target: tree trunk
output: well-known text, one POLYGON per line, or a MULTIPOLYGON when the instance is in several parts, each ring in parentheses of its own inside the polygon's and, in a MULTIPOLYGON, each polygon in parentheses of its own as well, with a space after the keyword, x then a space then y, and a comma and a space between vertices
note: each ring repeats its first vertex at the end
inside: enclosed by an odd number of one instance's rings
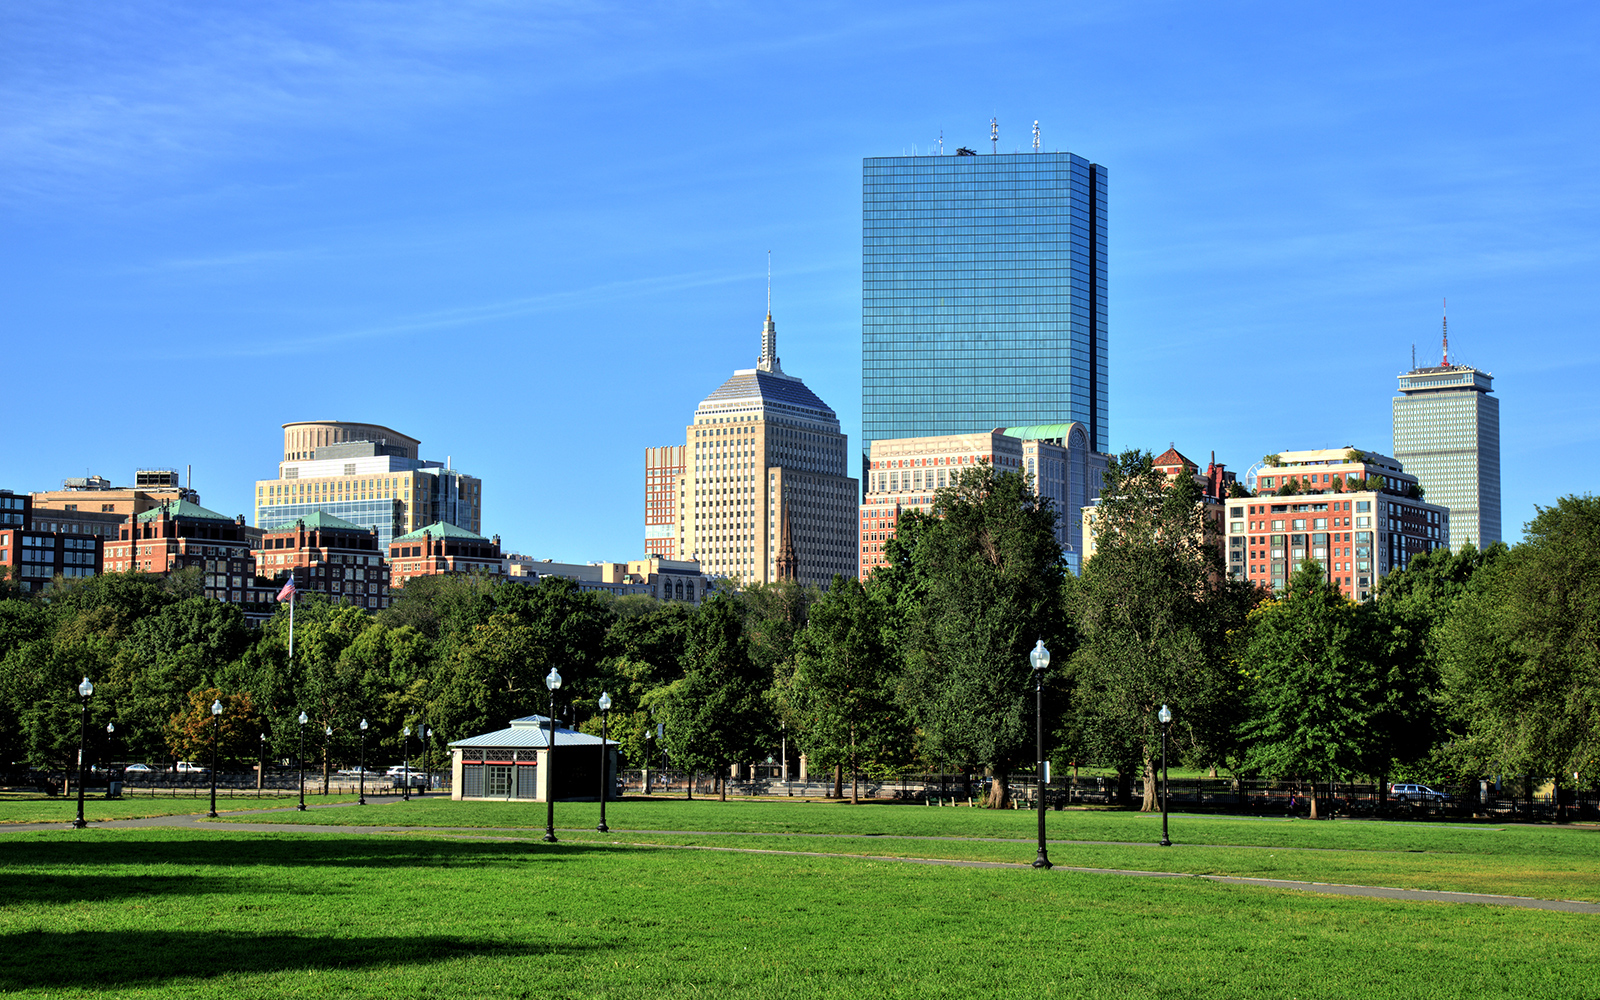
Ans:
POLYGON ((1309 783, 1309 819, 1314 821, 1319 819, 1318 804, 1318 788, 1317 784, 1314 780, 1309 783))
POLYGON ((834 785, 832 797, 837 800, 842 798, 843 773, 842 764, 835 764, 834 773, 834 785))
POLYGON ((1155 762, 1152 757, 1146 757, 1144 764, 1143 797, 1140 812, 1147 812, 1159 811, 1158 790, 1157 786, 1158 776, 1154 766, 1155 762))
POLYGON ((988 794, 985 804, 985 808, 1002 809, 1009 805, 1010 801, 1008 776, 1004 769, 997 773, 990 769, 987 773, 992 777, 988 794))
POLYGON ((719 801, 725 802, 727 797, 727 786, 728 780, 725 768, 719 768, 717 776, 719 795, 719 801))
POLYGON ((852 805, 859 805, 859 779, 854 734, 852 731, 851 753, 852 769, 851 773, 852 785, 852 805))
POLYGON ((693 785, 695 778, 695 773, 692 769, 687 772, 686 791, 686 800, 692 800, 693 785))

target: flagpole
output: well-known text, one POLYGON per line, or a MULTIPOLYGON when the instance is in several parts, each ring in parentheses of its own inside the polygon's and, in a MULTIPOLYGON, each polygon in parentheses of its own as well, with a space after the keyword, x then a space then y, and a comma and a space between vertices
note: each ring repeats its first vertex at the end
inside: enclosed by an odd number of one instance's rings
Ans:
POLYGON ((290 619, 290 630, 288 654, 290 662, 292 663, 294 650, 294 622, 295 594, 291 594, 289 602, 291 606, 290 619))

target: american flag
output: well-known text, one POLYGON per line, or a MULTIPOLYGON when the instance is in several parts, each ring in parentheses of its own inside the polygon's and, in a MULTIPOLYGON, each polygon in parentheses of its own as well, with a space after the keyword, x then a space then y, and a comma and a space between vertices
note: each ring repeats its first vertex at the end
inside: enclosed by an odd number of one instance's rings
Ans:
POLYGON ((283 587, 279 592, 276 599, 280 602, 292 601, 297 593, 292 574, 291 574, 283 587))

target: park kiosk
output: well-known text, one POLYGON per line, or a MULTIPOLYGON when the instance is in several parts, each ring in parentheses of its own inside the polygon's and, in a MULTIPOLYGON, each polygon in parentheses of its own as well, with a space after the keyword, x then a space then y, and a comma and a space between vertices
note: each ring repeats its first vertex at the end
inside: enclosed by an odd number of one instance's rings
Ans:
POLYGON ((540 714, 512 720, 508 728, 451 742, 453 772, 452 799, 465 800, 520 801, 549 801, 548 781, 554 773, 554 801, 598 801, 602 787, 614 791, 617 769, 617 743, 556 725, 553 753, 549 743, 550 719, 540 714), (603 782, 600 769, 606 769, 603 782))

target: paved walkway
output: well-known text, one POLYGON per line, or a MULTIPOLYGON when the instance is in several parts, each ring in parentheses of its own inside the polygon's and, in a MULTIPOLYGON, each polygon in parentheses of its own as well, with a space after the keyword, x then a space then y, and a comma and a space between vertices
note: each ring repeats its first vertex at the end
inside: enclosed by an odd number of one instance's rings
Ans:
MULTIPOLYGON (((1585 914, 1600 914, 1600 903, 1488 894, 1173 872, 1111 869, 1056 865, 1052 871, 1146 878, 1196 879, 1227 884, 1413 902, 1458 903, 1506 906, 1585 914)), ((313 824, 251 823, 230 819, 212 822, 200 813, 93 822, 90 828, 181 828, 199 830, 282 833, 286 831, 329 834, 425 834, 456 839, 526 843, 542 836, 542 830, 520 833, 518 829, 457 827, 363 826, 313 824)), ((1030 864, 903 857, 697 845, 668 845, 610 841, 611 845, 662 850, 683 850, 878 861, 968 868, 1029 869, 1030 864)), ((845 834, 752 833, 733 831, 668 831, 630 830, 621 832, 638 835, 716 836, 721 835, 836 838, 864 836, 845 834)), ((72 829, 70 822, 2 825, 0 832, 72 829)), ((884 839, 993 841, 1027 843, 1033 841, 1005 838, 918 837, 883 835, 884 839)), ((1066 847, 1075 844, 1147 846, 1128 842, 1052 840, 1047 843, 1066 847)), ((231 812, 229 816, 296 811, 294 806, 231 812)), ((310 806, 307 810, 361 808, 352 802, 310 806)), ((400 797, 368 797, 369 806, 401 801, 400 797)), ((558 833, 591 833, 595 831, 558 828, 558 833)))

